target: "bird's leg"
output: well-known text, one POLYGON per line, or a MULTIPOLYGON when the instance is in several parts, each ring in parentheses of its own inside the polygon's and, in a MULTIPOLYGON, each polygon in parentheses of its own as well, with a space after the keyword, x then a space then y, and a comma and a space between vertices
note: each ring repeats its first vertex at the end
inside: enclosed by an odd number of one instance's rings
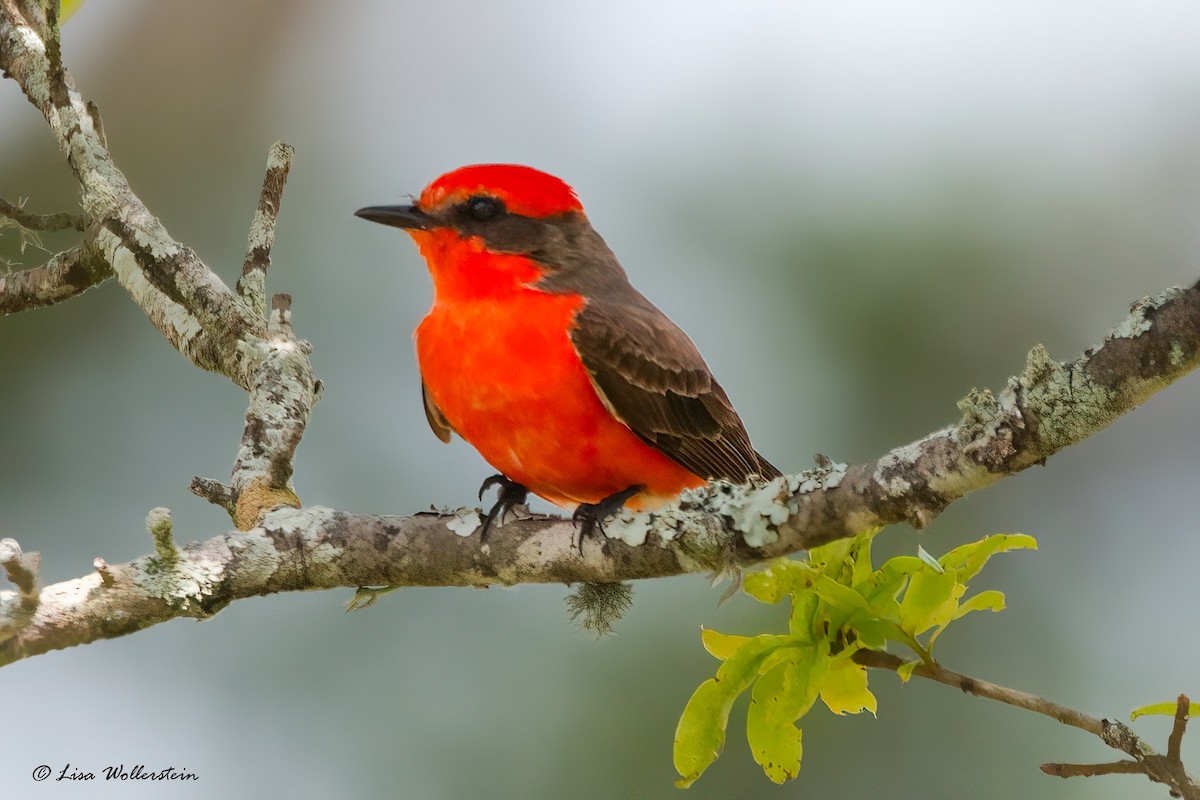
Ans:
POLYGON ((512 507, 526 503, 528 496, 528 488, 512 480, 501 474, 497 474, 489 477, 482 483, 478 495, 481 502, 484 493, 494 485, 500 486, 497 501, 485 517, 480 534, 480 540, 482 545, 493 522, 499 519, 499 524, 503 525, 505 515, 512 507))
POLYGON ((644 484, 636 484, 604 498, 596 503, 580 503, 572 515, 572 522, 581 523, 578 536, 574 544, 582 556, 582 541, 587 536, 597 534, 604 535, 604 529, 603 524, 604 520, 618 512, 624 505, 626 501, 646 488, 644 484))

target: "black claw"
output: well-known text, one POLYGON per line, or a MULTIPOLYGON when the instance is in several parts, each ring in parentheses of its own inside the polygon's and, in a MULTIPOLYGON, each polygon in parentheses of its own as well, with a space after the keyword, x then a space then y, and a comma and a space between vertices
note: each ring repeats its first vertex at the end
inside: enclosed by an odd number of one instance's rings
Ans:
POLYGON ((645 489, 645 485, 637 484, 615 493, 595 503, 580 503, 572 515, 572 521, 580 524, 579 533, 573 544, 582 556, 582 542, 585 537, 595 535, 605 535, 603 521, 618 512, 624 505, 627 500, 645 489))
POLYGON ((525 504, 528 497, 528 488, 500 474, 489 476, 482 484, 478 494, 480 501, 485 492, 493 486, 500 486, 497 501, 485 517, 480 534, 480 543, 484 542, 487 534, 494 521, 499 520, 499 524, 503 524, 503 519, 508 510, 515 506, 525 504))

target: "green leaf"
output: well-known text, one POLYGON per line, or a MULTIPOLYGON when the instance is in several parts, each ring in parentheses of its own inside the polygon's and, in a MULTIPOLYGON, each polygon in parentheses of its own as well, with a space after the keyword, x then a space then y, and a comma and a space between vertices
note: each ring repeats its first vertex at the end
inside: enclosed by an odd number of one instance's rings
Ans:
POLYGON ((905 587, 912 572, 923 570, 924 566, 916 557, 902 556, 891 559, 875 572, 867 583, 858 587, 858 591, 863 595, 867 602, 868 611, 876 618, 898 623, 900 605, 897 599, 905 587))
POLYGON ((805 644, 813 644, 819 636, 815 623, 820 605, 820 598, 814 593, 810 591, 805 591, 793 597, 792 607, 789 617, 789 633, 798 641, 805 644))
POLYGON ((895 577, 905 577, 925 569, 925 563, 917 556, 901 556, 892 557, 882 565, 878 573, 891 579, 895 577))
MULTIPOLYGON (((796 706, 792 704, 792 688, 788 684, 788 672, 795 672, 796 660, 776 666, 762 675, 754 685, 747 715, 747 737, 753 756, 770 779, 779 784, 798 775, 802 753, 801 742, 801 730, 796 727, 795 721, 803 712, 793 714, 796 706)), ((798 657, 802 654, 797 650, 792 652, 798 657)))
POLYGON ((916 659, 902 663, 897 669, 896 672, 902 682, 907 683, 911 677, 916 667, 920 665, 920 661, 916 659))
POLYGON ((674 766, 682 778, 676 784, 682 788, 690 786, 717 757, 723 747, 728 718, 733 702, 757 677, 760 662, 769 654, 790 641, 790 637, 775 635, 761 635, 749 639, 734 651, 719 668, 715 677, 706 681, 699 686, 687 703, 677 727, 674 745, 674 766))
POLYGON ((781 665, 782 673, 782 690, 769 707, 769 718, 781 725, 796 721, 810 710, 816 701, 820 687, 828 672, 830 661, 827 642, 822 642, 814 647, 786 648, 794 656, 781 665))
POLYGON ((996 590, 986 590, 975 595, 960 604, 949 620, 939 625, 929 639, 928 644, 930 648, 943 631, 948 627, 951 622, 973 612, 987 610, 994 612, 1002 611, 1006 607, 1004 594, 996 590))
POLYGON ((882 650, 886 648, 887 639, 903 640, 903 633, 894 622, 875 618, 856 620, 853 627, 859 641, 865 649, 882 650))
POLYGON ((946 624, 953 616, 958 607, 958 600, 967 588, 957 580, 957 572, 951 571, 940 573, 927 570, 914 574, 911 578, 900 605, 900 627, 915 636, 932 628, 946 624))
POLYGON ((839 631, 850 626, 851 619, 861 619, 869 617, 867 601, 860 593, 838 582, 823 573, 816 578, 811 591, 822 601, 814 613, 814 628, 817 634, 826 637, 836 637, 839 631))
MULTIPOLYGON (((1177 702, 1168 702, 1166 703, 1158 703, 1140 707, 1133 710, 1130 714, 1130 721, 1136 720, 1139 716, 1148 715, 1157 715, 1174 716, 1177 712, 1177 702)), ((1200 703, 1190 703, 1188 709, 1189 716, 1195 716, 1200 714, 1200 703)))
POLYGON ((763 603, 776 604, 784 598, 802 588, 806 578, 812 574, 812 569, 806 563, 784 558, 775 561, 762 571, 748 574, 744 578, 742 588, 748 594, 763 603))
POLYGON ((896 601, 911 575, 929 569, 920 558, 913 556, 896 556, 885 562, 872 576, 869 589, 861 590, 870 603, 874 604, 885 598, 896 601))
POLYGON ((835 581, 826 575, 821 575, 814 582, 812 589, 820 598, 834 608, 847 612, 867 610, 867 602, 863 595, 853 589, 835 581))
POLYGON ((877 710, 877 700, 867 687, 868 682, 866 669, 851 660, 849 651, 845 651, 837 657, 831 660, 828 672, 821 683, 820 690, 820 698, 832 712, 839 715, 846 713, 859 713, 864 709, 868 710, 874 715, 877 710))
POLYGON ((731 657, 740 647, 753 637, 723 634, 711 629, 701 628, 702 643, 707 652, 723 661, 731 657))
POLYGON ((853 545, 857 540, 857 536, 853 539, 841 539, 809 550, 808 563, 814 567, 824 571, 830 568, 838 572, 851 551, 853 545))
POLYGON ((870 574, 870 545, 873 538, 880 529, 876 528, 860 534, 850 539, 839 540, 809 550, 808 562, 812 567, 839 583, 849 586, 855 585, 870 574), (856 579, 856 575, 861 575, 860 579, 856 579))
POLYGON ((957 547, 945 554, 940 560, 942 567, 948 570, 957 570, 959 580, 965 583, 975 576, 994 554, 1017 549, 1037 549, 1036 539, 1024 534, 994 534, 976 542, 957 547))
POLYGON ((998 613, 1006 608, 1005 596, 1002 592, 995 590, 986 590, 975 595, 960 604, 952 619, 958 619, 969 613, 986 610, 998 613))
POLYGON ((873 568, 871 558, 871 546, 873 539, 873 534, 863 538, 856 549, 852 550, 854 557, 853 569, 850 583, 851 587, 857 587, 869 581, 873 574, 873 568))
POLYGON ((753 756, 763 769, 765 774, 775 783, 780 784, 789 779, 795 778, 799 771, 802 754, 802 731, 793 722, 780 726, 774 726, 767 722, 757 706, 753 702, 747 712, 747 736, 753 756))
POLYGON ((689 700, 677 726, 675 737, 673 759, 676 770, 683 777, 675 784, 681 788, 689 787, 716 758, 720 753, 724 743, 724 734, 728 716, 733 699, 715 678, 707 680, 700 685, 689 700))

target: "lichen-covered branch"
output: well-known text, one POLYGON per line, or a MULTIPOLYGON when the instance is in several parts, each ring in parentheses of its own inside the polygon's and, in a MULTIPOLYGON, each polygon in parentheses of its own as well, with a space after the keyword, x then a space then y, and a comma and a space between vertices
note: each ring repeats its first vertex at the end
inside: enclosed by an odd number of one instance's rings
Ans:
MULTIPOLYGON (((0 0, 0 66, 45 118, 81 189, 80 202, 90 223, 82 246, 54 257, 44 266, 0 278, 0 311, 15 310, 58 301, 112 275, 171 344, 196 365, 227 376, 251 394, 243 440, 234 467, 226 506, 239 528, 250 528, 264 511, 279 505, 299 505, 291 486, 291 462, 319 390, 308 357, 310 346, 295 336, 289 323, 290 299, 279 300, 270 316, 265 307, 265 276, 274 239, 274 228, 292 156, 291 147, 279 142, 271 148, 266 176, 249 237, 250 247, 235 294, 193 251, 176 241, 133 192, 108 151, 97 107, 81 98, 62 62, 54 3, 0 0)), ((58 222, 8 208, 23 223, 45 225, 58 222)))
POLYGON ((267 270, 270 264, 270 252, 274 245, 276 224, 283 192, 294 155, 294 149, 282 142, 276 142, 270 150, 266 172, 258 204, 248 237, 248 248, 241 275, 236 286, 238 292, 259 316, 266 316, 265 299, 266 295, 265 284, 267 270))
POLYGON ((62 64, 56 25, 46 20, 41 3, 6 0, 0 8, 0 69, 19 84, 25 95, 46 120, 81 189, 80 202, 88 219, 97 226, 96 251, 152 322, 173 346, 199 366, 225 375, 247 388, 253 368, 238 345, 244 338, 265 332, 265 318, 254 319, 246 306, 191 250, 174 241, 160 221, 145 207, 116 166, 94 121, 99 118, 75 89, 73 79, 62 64))
POLYGON ((250 397, 243 434, 234 465, 230 488, 235 526, 242 530, 252 528, 262 510, 282 505, 300 507, 300 502, 292 487, 292 460, 319 392, 308 357, 311 348, 308 343, 295 338, 291 325, 291 297, 282 293, 273 298, 268 336, 246 346, 259 348, 260 352, 256 360, 259 365, 249 392, 250 397))
POLYGON ((86 228, 86 220, 82 216, 70 214, 69 212, 59 212, 52 214, 35 214, 26 210, 22 205, 14 204, 0 197, 0 216, 6 217, 21 226, 31 230, 43 232, 52 232, 72 228, 81 232, 86 228))
MULTIPOLYGON (((130 632, 175 617, 210 615, 235 599, 281 591, 366 586, 478 586, 532 582, 611 582, 695 572, 724 572, 900 520, 923 524, 957 497, 1043 460, 1059 449, 1102 429, 1119 414, 1200 364, 1200 286, 1139 302, 1102 345, 1071 363, 1050 362, 1043 348, 1034 348, 1022 376, 1012 378, 996 400, 987 392, 972 392, 961 422, 861 466, 823 464, 818 469, 744 487, 718 482, 684 494, 677 506, 647 514, 624 513, 605 526, 610 539, 584 541, 582 554, 571 547, 576 533, 571 521, 531 515, 492 529, 486 545, 479 544, 480 513, 473 509, 399 517, 366 516, 317 507, 291 508, 277 497, 253 528, 180 548, 176 565, 166 570, 161 556, 150 556, 42 590, 36 615, 22 624, 15 593, 0 591, 0 628, 9 638, 0 648, 0 664, 34 654, 130 632)), ((273 402, 267 411, 248 413, 247 435, 273 452, 287 453, 297 437, 288 404, 273 402)), ((291 474, 249 452, 238 456, 250 475, 274 475, 277 492, 291 474)), ((242 504, 217 483, 200 481, 197 490, 217 502, 242 504)), ((278 307, 277 329, 287 327, 285 309, 278 307)), ((280 351, 281 369, 294 363, 280 351)), ((274 383, 308 380, 281 376, 274 383)))
POLYGON ((823 493, 822 503, 793 504, 796 513, 741 546, 742 555, 764 556, 781 555, 881 525, 905 521, 920 529, 952 501, 1044 460, 1060 450, 1087 438, 1200 364, 1200 286, 1174 288, 1136 302, 1127 317, 1108 333, 1102 344, 1070 362, 1054 361, 1045 348, 1038 344, 1028 354, 1024 372, 1009 379, 998 396, 987 390, 973 390, 958 405, 963 415, 959 422, 869 463, 846 469, 835 487, 823 493))
POLYGON ((26 270, 0 274, 0 316, 51 305, 74 297, 113 276, 111 265, 101 257, 93 247, 98 230, 94 229, 89 231, 83 244, 54 255, 43 264, 26 270))

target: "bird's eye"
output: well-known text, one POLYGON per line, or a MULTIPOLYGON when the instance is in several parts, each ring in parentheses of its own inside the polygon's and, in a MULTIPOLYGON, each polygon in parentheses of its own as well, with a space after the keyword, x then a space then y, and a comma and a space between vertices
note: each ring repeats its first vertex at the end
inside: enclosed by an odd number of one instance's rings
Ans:
POLYGON ((505 210, 503 202, 496 198, 484 195, 470 197, 466 202, 466 210, 470 217, 478 221, 488 221, 502 214, 505 210))

